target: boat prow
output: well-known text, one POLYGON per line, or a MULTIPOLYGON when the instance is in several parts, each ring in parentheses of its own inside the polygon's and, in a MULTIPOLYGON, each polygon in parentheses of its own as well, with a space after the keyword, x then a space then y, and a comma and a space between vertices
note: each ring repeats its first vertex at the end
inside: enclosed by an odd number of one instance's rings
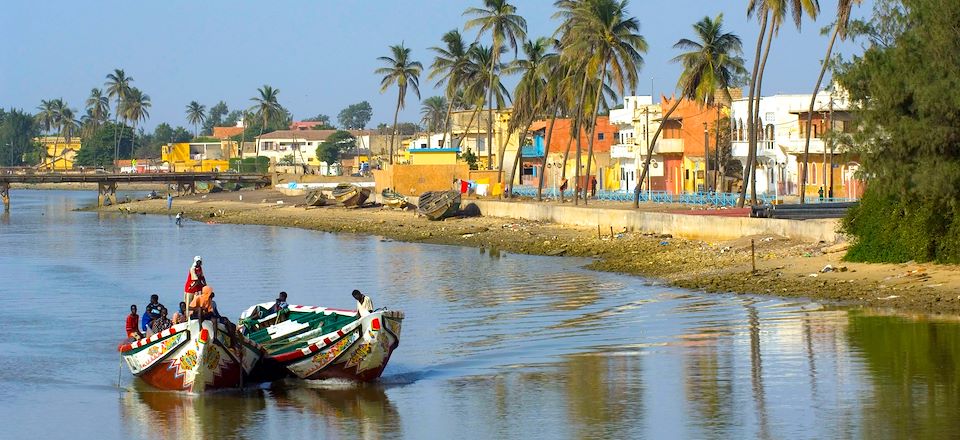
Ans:
MULTIPOLYGON (((265 351, 263 365, 267 368, 282 368, 287 373, 303 379, 343 378, 360 381, 371 381, 380 377, 392 354, 399 344, 401 327, 404 315, 401 311, 379 310, 361 318, 356 311, 291 305, 288 316, 278 323, 275 313, 256 320, 255 329, 249 333, 250 339, 261 345, 265 351)), ((267 309, 273 303, 266 303, 252 307, 241 316, 241 322, 249 322, 257 308, 267 309)))
POLYGON ((230 332, 224 324, 208 320, 190 320, 146 338, 122 344, 118 348, 123 359, 132 373, 153 387, 164 390, 179 390, 199 393, 209 389, 241 387, 245 375, 251 372, 261 357, 262 349, 258 344, 242 336, 230 332))

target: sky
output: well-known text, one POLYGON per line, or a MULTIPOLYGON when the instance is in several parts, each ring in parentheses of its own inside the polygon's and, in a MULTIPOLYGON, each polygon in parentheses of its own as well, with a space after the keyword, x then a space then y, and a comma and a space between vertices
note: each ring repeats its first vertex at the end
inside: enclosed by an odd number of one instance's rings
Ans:
MULTIPOLYGON (((42 99, 62 98, 82 115, 85 100, 93 87, 103 87, 105 75, 122 67, 138 87, 151 97, 150 119, 143 124, 148 130, 162 122, 188 127, 184 108, 193 99, 209 107, 223 99, 231 110, 249 107, 258 87, 268 84, 280 90, 279 100, 298 120, 322 113, 334 118, 347 105, 366 100, 374 107, 373 126, 380 122, 392 123, 397 89, 380 92, 380 78, 372 72, 380 65, 376 57, 390 54, 388 46, 402 42, 413 50, 413 58, 429 68, 433 55, 428 47, 441 45, 440 35, 454 28, 464 29, 463 10, 482 1, 420 0, 317 0, 313 1, 183 0, 145 1, 5 0, 0 26, 3 41, 11 42, 0 64, 0 107, 34 111, 42 99)), ((670 60, 678 53, 671 47, 678 39, 691 36, 693 22, 723 12, 726 29, 741 36, 749 69, 759 29, 757 20, 745 17, 745 2, 730 0, 632 0, 628 11, 638 19, 649 47, 636 90, 638 94, 668 94, 673 91, 681 68, 670 60)), ((811 93, 828 40, 819 31, 835 19, 836 0, 820 0, 822 12, 816 22, 804 21, 801 34, 792 24, 784 26, 774 44, 765 73, 763 93, 811 93)), ((556 25, 552 0, 513 0, 520 14, 527 19, 529 37, 552 35, 556 25)), ((420 104, 411 93, 400 120, 419 121, 420 104)), ((423 98, 443 93, 422 75, 421 92, 423 98)), ((859 45, 843 42, 838 49, 846 55, 859 52, 859 45)), ((873 3, 867 0, 853 15, 867 16, 873 3)), ((476 38, 475 29, 464 34, 466 38, 476 38)), ((505 81, 511 89, 516 81, 505 81)))

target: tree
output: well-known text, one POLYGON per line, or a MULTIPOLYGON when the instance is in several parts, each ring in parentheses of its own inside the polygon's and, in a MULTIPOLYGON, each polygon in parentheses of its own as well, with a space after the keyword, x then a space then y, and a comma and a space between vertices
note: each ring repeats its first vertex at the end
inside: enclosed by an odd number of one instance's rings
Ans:
POLYGON ((671 107, 664 115, 648 146, 643 169, 635 189, 634 206, 638 208, 641 186, 648 173, 653 151, 664 124, 679 105, 684 98, 706 106, 712 105, 718 91, 724 93, 729 101, 729 89, 745 70, 740 55, 742 51, 742 42, 738 36, 723 30, 722 14, 715 18, 705 17, 693 25, 696 40, 682 39, 675 44, 674 48, 686 50, 671 61, 681 63, 683 70, 678 81, 679 94, 671 107))
POLYGON ((456 105, 456 96, 459 91, 462 95, 465 78, 469 75, 470 62, 469 51, 475 43, 467 45, 459 31, 455 28, 443 35, 441 39, 446 45, 445 47, 433 47, 429 48, 436 53, 428 79, 438 78, 436 86, 446 85, 445 90, 445 96, 450 105, 447 106, 447 111, 443 121, 445 135, 443 145, 452 145, 452 130, 450 118, 452 110, 456 105), (448 138, 445 134, 450 131, 448 138))
MULTIPOLYGON (((601 95, 604 82, 608 80, 617 87, 618 92, 622 95, 627 87, 636 88, 637 74, 643 63, 642 53, 647 50, 647 43, 639 33, 639 22, 627 13, 628 0, 593 0, 580 3, 571 10, 564 36, 564 46, 574 58, 579 58, 584 62, 587 74, 584 78, 585 84, 587 78, 596 79, 592 116, 589 127, 591 135, 588 142, 587 176, 591 176, 591 170, 596 119, 601 105, 601 95)), ((590 185, 583 185, 585 204, 590 185)))
POLYGON ((438 133, 444 128, 445 120, 447 116, 449 107, 445 98, 441 96, 434 96, 426 99, 422 102, 421 111, 422 123, 428 133, 438 133))
POLYGON ((19 109, 11 109, 7 111, 0 109, 0 166, 19 166, 35 164, 40 160, 41 149, 35 140, 40 131, 40 123, 31 115, 19 109))
MULTIPOLYGON (((552 108, 549 114, 550 122, 546 130, 544 160, 546 161, 549 157, 555 123, 559 113, 564 109, 565 98, 569 93, 568 87, 572 78, 573 69, 560 57, 555 57, 547 62, 548 73, 544 93, 544 107, 552 108)), ((542 201, 542 194, 545 178, 545 170, 541 170, 538 180, 537 191, 537 201, 542 201)), ((554 45, 557 49, 562 50, 560 40, 553 40, 554 45)))
POLYGON ((110 109, 109 97, 104 95, 102 90, 98 88, 92 88, 89 96, 86 101, 86 114, 83 119, 83 125, 90 130, 95 130, 109 119, 110 109))
POLYGON ((821 69, 815 85, 808 110, 806 124, 806 131, 800 189, 800 203, 805 203, 807 169, 809 165, 809 148, 811 137, 811 130, 812 120, 816 99, 832 53, 833 47, 838 36, 845 41, 851 12, 854 4, 859 4, 861 0, 839 0, 837 10, 837 19, 833 26, 833 30, 827 48, 825 57, 822 61, 821 69))
MULTIPOLYGON (((222 100, 210 107, 204 124, 201 133, 203 134, 212 135, 213 127, 225 126, 224 117, 228 115, 229 111, 226 103, 222 100)), ((235 120, 233 124, 227 124, 227 126, 235 125, 235 120)))
POLYGON ((317 147, 316 155, 319 160, 326 163, 329 169, 333 164, 340 162, 343 153, 356 147, 356 140, 354 136, 348 132, 343 130, 339 130, 329 136, 317 147))
POLYGON ((195 137, 199 136, 198 127, 199 125, 203 125, 206 120, 205 106, 195 101, 191 101, 186 107, 186 116, 188 122, 194 125, 194 135, 195 137))
POLYGON ((522 41, 526 38, 527 22, 522 16, 516 14, 516 7, 512 5, 506 0, 483 0, 484 8, 469 7, 462 15, 474 17, 465 23, 465 30, 479 28, 478 38, 484 34, 490 32, 492 38, 491 53, 487 75, 487 89, 488 119, 487 123, 488 151, 488 169, 492 169, 493 123, 493 111, 492 104, 494 92, 496 88, 495 81, 500 54, 506 43, 516 51, 518 41, 522 41))
MULTIPOLYGON (((485 95, 490 95, 487 88, 491 74, 494 79, 494 89, 491 97, 492 101, 488 102, 488 106, 496 105, 498 109, 504 107, 511 99, 510 94, 501 81, 501 74, 505 66, 499 62, 491 64, 491 61, 494 57, 492 47, 477 44, 472 46, 469 54, 470 62, 467 75, 464 80, 465 94, 470 102, 476 102, 474 117, 478 115, 483 110, 485 95)), ((488 164, 487 169, 492 169, 492 152, 494 147, 493 143, 487 145, 487 158, 488 164)), ((479 137, 481 127, 478 120, 477 132, 479 137)), ((500 53, 506 52, 506 48, 500 48, 500 53)), ((492 112, 488 110, 488 116, 492 118, 492 112)), ((487 141, 492 142, 492 137, 488 136, 487 141)), ((492 128, 491 121, 487 128, 492 128)), ((500 179, 498 174, 498 183, 500 179)))
POLYGON ((337 117, 338 122, 343 129, 348 130, 364 130, 372 117, 372 107, 366 100, 359 103, 352 104, 340 111, 337 117))
POLYGON ((955 264, 960 262, 960 151, 960 112, 956 111, 960 90, 956 85, 960 62, 960 40, 957 33, 957 23, 960 18, 960 3, 931 0, 903 0, 903 9, 892 16, 875 15, 874 19, 895 21, 902 33, 890 36, 892 45, 875 44, 842 68, 837 76, 852 102, 860 111, 854 151, 860 155, 860 177, 866 180, 866 191, 857 207, 849 211, 842 229, 853 237, 852 246, 844 258, 855 261, 883 262, 932 261, 955 264))
POLYGON ((75 162, 79 166, 100 167, 106 167, 112 163, 115 150, 119 150, 124 157, 131 154, 133 150, 133 133, 117 123, 107 122, 90 134, 83 137, 83 147, 77 154, 75 162))
POLYGON ((278 101, 279 90, 267 85, 258 89, 258 95, 250 99, 255 103, 250 110, 255 112, 255 117, 260 121, 259 133, 256 138, 256 145, 255 156, 259 156, 259 141, 265 129, 271 121, 275 121, 283 117, 284 110, 278 101))
MULTIPOLYGON (((128 91, 123 107, 124 113, 124 119, 132 122, 132 134, 136 134, 136 127, 138 122, 146 120, 149 116, 149 109, 151 106, 151 100, 149 96, 137 88, 133 87, 128 91)), ((121 126, 121 136, 122 134, 123 126, 121 126)))
MULTIPOLYGON (((548 38, 541 37, 535 40, 529 40, 523 43, 524 58, 515 60, 512 64, 510 71, 520 73, 521 77, 514 92, 514 111, 511 116, 509 132, 513 132, 522 128, 518 150, 511 167, 508 181, 512 185, 515 179, 516 169, 521 166, 522 146, 532 124, 537 117, 541 115, 543 106, 547 97, 546 92, 549 72, 554 60, 558 55, 549 51, 553 41, 548 38)), ((507 194, 508 198, 513 195, 507 194)))
POLYGON ((738 204, 739 208, 744 205, 748 183, 750 187, 752 203, 756 200, 756 183, 754 178, 756 165, 756 154, 759 120, 759 104, 761 95, 763 74, 773 39, 789 12, 799 31, 804 11, 813 19, 819 12, 818 0, 749 0, 747 11, 748 17, 757 12, 761 17, 760 25, 761 31, 758 37, 753 70, 751 75, 750 88, 748 96, 748 154, 744 182, 738 204), (761 57, 761 49, 765 33, 767 38, 766 44, 761 57))
MULTIPOLYGON (((229 127, 236 126, 238 122, 240 122, 243 118, 243 111, 239 110, 234 110, 229 113, 223 121, 221 126, 225 126, 229 127)), ((243 121, 248 124, 250 121, 243 121)))
POLYGON ((394 141, 397 134, 397 121, 399 112, 404 106, 407 89, 411 87, 416 96, 420 100, 419 81, 419 76, 423 69, 421 62, 410 60, 411 50, 402 44, 390 46, 391 56, 378 57, 379 61, 385 63, 385 67, 377 68, 374 73, 383 76, 381 83, 381 93, 385 92, 391 85, 396 84, 398 89, 398 97, 394 119, 394 129, 391 135, 389 151, 390 156, 389 163, 394 164, 394 141))
MULTIPOLYGON (((125 115, 123 106, 134 79, 126 75, 123 69, 116 69, 106 76, 107 80, 105 84, 108 97, 116 99, 116 105, 114 115, 114 122, 115 126, 119 122, 118 118, 125 115)), ((120 139, 123 131, 120 125, 121 129, 115 132, 116 136, 114 154, 114 164, 119 159, 120 139)))
POLYGON ((467 148, 465 152, 461 155, 463 160, 467 163, 470 170, 478 170, 478 158, 476 154, 474 154, 470 148, 467 148))

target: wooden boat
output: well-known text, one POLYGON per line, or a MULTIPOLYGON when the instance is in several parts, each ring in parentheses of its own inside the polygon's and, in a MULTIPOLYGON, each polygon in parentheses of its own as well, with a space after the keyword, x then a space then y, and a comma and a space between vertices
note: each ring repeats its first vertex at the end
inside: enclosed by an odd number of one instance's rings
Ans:
POLYGON ((369 196, 371 192, 369 188, 362 188, 356 185, 344 183, 336 186, 332 192, 332 196, 341 204, 348 207, 352 207, 361 206, 369 196))
POLYGON ((381 193, 383 204, 390 207, 402 209, 410 205, 405 196, 395 192, 388 188, 386 188, 381 193))
POLYGON ((241 386, 245 375, 251 372, 261 358, 262 348, 254 342, 229 330, 224 324, 209 320, 199 321, 194 319, 177 325, 147 338, 121 344, 118 348, 123 359, 132 373, 153 387, 164 390, 182 390, 197 393, 210 389, 232 388, 241 386))
POLYGON ((262 381, 269 381, 292 375, 304 379, 342 378, 360 381, 371 381, 380 377, 392 354, 399 344, 399 337, 404 316, 402 312, 381 309, 361 318, 357 311, 308 306, 292 305, 282 311, 279 320, 276 313, 259 317, 275 303, 265 303, 250 307, 241 316, 242 330, 250 339, 263 347, 265 351, 263 359, 253 376, 262 381))
POLYGON ((326 195, 320 190, 311 190, 306 196, 306 205, 316 207, 329 205, 330 201, 326 195))
POLYGON ((461 194, 457 191, 441 191, 427 192, 421 195, 418 202, 418 212, 432 220, 439 220, 454 215, 460 207, 461 199, 461 194))

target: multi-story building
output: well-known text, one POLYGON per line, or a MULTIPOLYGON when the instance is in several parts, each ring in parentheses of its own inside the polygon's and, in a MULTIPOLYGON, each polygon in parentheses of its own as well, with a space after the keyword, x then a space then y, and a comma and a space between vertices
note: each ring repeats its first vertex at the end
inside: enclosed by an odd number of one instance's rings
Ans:
MULTIPOLYGON (((781 94, 761 98, 759 104, 758 140, 756 152, 757 162, 755 178, 758 193, 772 195, 799 195, 806 131, 806 122, 809 112, 810 94, 781 94)), ((806 187, 802 189, 810 196, 816 197, 822 187, 826 196, 843 197, 859 197, 864 185, 854 176, 859 167, 857 158, 848 154, 845 149, 825 136, 833 125, 833 133, 852 133, 855 129, 855 120, 845 93, 822 91, 816 97, 812 119, 806 187)), ((732 102, 731 125, 733 144, 732 155, 745 167, 749 150, 747 100, 739 99, 732 102)))
MULTIPOLYGON (((521 177, 521 183, 533 184, 541 172, 544 172, 545 186, 556 186, 564 177, 572 182, 577 173, 576 137, 572 129, 573 120, 568 118, 557 118, 553 123, 553 130, 550 137, 549 154, 544 157, 546 152, 546 131, 550 128, 551 120, 538 120, 531 127, 533 141, 532 145, 524 147, 521 177), (567 155, 566 168, 563 168, 563 157, 567 155)), ((597 116, 596 129, 591 131, 594 137, 593 153, 590 176, 597 178, 598 189, 619 189, 619 170, 611 166, 611 148, 617 141, 618 127, 612 124, 609 116, 597 116)), ((581 150, 580 157, 581 177, 580 186, 585 185, 592 178, 586 175, 586 165, 589 152, 590 134, 582 131, 579 135, 581 150)))
POLYGON ((81 148, 81 141, 80 136, 74 136, 70 138, 69 143, 63 136, 42 136, 34 140, 41 145, 45 154, 38 168, 42 170, 69 170, 73 168, 73 163, 77 154, 81 148))

